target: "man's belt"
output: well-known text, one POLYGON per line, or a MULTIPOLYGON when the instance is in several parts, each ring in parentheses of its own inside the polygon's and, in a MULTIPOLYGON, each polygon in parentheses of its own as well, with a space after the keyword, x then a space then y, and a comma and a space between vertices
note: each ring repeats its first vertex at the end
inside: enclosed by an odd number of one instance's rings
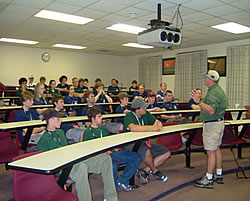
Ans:
POLYGON ((220 119, 205 121, 202 122, 204 123, 217 122, 224 120, 224 118, 220 118, 220 119))

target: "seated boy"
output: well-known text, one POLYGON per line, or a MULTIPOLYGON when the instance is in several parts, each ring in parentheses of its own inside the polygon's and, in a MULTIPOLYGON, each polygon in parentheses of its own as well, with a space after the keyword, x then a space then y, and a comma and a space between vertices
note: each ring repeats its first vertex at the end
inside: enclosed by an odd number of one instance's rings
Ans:
MULTIPOLYGON (((76 126, 72 123, 62 123, 60 128, 63 130, 66 135, 66 137, 70 144, 82 141, 83 137, 83 134, 86 129, 87 128, 79 128, 76 124, 76 126)), ((68 117, 68 115, 64 110, 64 100, 63 96, 59 95, 55 95, 52 99, 52 101, 56 111, 64 113, 64 117, 68 117)))
MULTIPOLYGON (((139 155, 135 152, 127 151, 129 150, 120 151, 119 148, 115 148, 110 155, 113 163, 113 175, 116 186, 117 189, 119 187, 126 191, 132 191, 132 189, 130 185, 129 184, 129 179, 133 176, 140 164, 141 159, 140 155, 139 155), (126 168, 120 176, 118 176, 118 162, 122 164, 126 164, 126 168)), ((101 111, 97 108, 90 108, 87 113, 87 115, 90 122, 91 120, 91 125, 88 127, 84 133, 83 141, 90 140, 104 137, 110 135, 108 129, 103 126, 102 125, 102 120, 101 111)))
MULTIPOLYGON (((14 120, 15 122, 24 121, 40 120, 39 116, 38 116, 37 112, 32 109, 31 108, 33 104, 33 95, 32 93, 28 91, 25 91, 21 94, 20 99, 21 101, 23 106, 15 115, 14 120)), ((29 143, 32 144, 37 144, 38 141, 42 134, 45 129, 44 127, 37 128, 37 127, 33 129, 31 137, 29 143)), ((27 132, 27 129, 19 129, 21 130, 17 130, 19 138, 19 139, 22 143, 27 132)))
POLYGON ((162 112, 167 110, 164 108, 156 102, 156 94, 152 93, 154 92, 149 92, 148 95, 148 101, 149 105, 147 109, 147 111, 152 112, 162 112))
MULTIPOLYGON (((104 88, 104 84, 102 83, 97 83, 95 86, 96 91, 95 98, 96 103, 112 103, 113 101, 111 97, 105 93, 104 88)), ((106 111, 110 109, 110 113, 114 112, 112 110, 112 106, 103 105, 102 108, 106 111)))
MULTIPOLYGON (((111 201, 118 201, 117 194, 113 180, 112 163, 110 156, 103 154, 98 155, 94 156, 87 159, 79 162, 74 165, 71 170, 69 176, 75 183, 78 199, 80 201, 92 201, 91 191, 88 180, 88 173, 101 174, 104 186, 104 199, 111 201)), ((46 110, 43 114, 45 121, 46 119, 47 126, 46 130, 44 134, 40 139, 37 145, 37 149, 41 151, 47 151, 69 145, 65 137, 63 130, 59 129, 62 122, 60 118, 64 116, 64 114, 55 110, 51 108, 46 110)))
MULTIPOLYGON (((87 103, 87 106, 83 107, 82 111, 81 112, 81 116, 86 116, 89 108, 99 108, 101 110, 101 114, 106 114, 106 113, 100 105, 96 105, 95 102, 95 98, 93 92, 89 91, 88 91, 84 94, 84 97, 87 103)), ((120 130, 123 130, 123 126, 122 123, 117 122, 105 121, 105 126, 109 131, 111 133, 119 133, 120 130)), ((85 125, 87 128, 90 124, 90 122, 86 122, 85 125)))
MULTIPOLYGON (((120 93, 119 96, 120 102, 121 102, 119 106, 116 108, 115 113, 125 113, 125 114, 129 112, 130 112, 131 108, 130 104, 129 106, 128 103, 129 99, 129 95, 125 93, 120 93)), ((124 119, 125 118, 119 118, 118 117, 117 122, 123 123, 124 119)))

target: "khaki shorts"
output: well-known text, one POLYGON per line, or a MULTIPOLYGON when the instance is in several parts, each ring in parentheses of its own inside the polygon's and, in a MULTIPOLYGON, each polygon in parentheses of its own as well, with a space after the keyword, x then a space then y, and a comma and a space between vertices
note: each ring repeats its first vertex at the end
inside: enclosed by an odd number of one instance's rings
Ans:
POLYGON ((217 150, 217 149, 221 144, 222 139, 224 131, 224 126, 225 128, 224 121, 219 121, 217 122, 213 122, 203 123, 203 142, 205 150, 217 150))

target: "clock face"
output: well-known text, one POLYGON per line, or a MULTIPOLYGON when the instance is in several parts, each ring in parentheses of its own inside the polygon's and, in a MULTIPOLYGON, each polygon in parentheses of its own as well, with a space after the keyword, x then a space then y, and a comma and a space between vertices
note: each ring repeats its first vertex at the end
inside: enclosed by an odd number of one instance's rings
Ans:
POLYGON ((45 52, 44 52, 41 57, 44 62, 48 62, 50 60, 50 56, 49 53, 45 52))

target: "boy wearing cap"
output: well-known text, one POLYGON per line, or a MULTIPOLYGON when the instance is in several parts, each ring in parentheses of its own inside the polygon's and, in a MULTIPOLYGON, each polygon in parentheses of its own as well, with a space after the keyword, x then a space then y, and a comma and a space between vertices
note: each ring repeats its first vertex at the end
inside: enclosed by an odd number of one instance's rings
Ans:
POLYGON ((227 104, 227 99, 225 94, 221 87, 218 84, 219 79, 220 77, 217 71, 213 70, 209 70, 207 74, 203 74, 205 84, 208 88, 207 94, 202 101, 199 98, 199 93, 195 90, 191 91, 190 97, 197 103, 198 103, 201 109, 200 118, 203 122, 203 139, 204 147, 207 153, 207 173, 202 179, 195 182, 195 186, 203 188, 213 188, 213 180, 220 184, 224 184, 222 173, 222 154, 220 148, 221 143, 224 131, 224 117, 225 111, 227 104))
POLYGON ((34 90, 34 88, 36 84, 35 82, 34 84, 34 76, 32 75, 30 75, 28 79, 29 81, 27 85, 27 88, 33 90, 34 90))
POLYGON ((148 93, 148 101, 149 105, 147 109, 148 112, 162 112, 167 110, 164 108, 156 102, 156 94, 153 93, 153 92, 149 92, 151 93, 148 93))
MULTIPOLYGON (((139 166, 141 161, 141 157, 137 153, 126 150, 121 151, 119 148, 115 148, 111 151, 113 152, 110 154, 113 164, 113 175, 116 187, 116 188, 120 188, 128 192, 133 190, 132 188, 129 184, 129 180, 134 174, 139 166), (126 167, 121 175, 118 176, 118 163, 125 164, 126 164, 126 167)), ((85 141, 100 138, 105 137, 110 135, 109 131, 103 126, 102 125, 102 120, 101 111, 97 108, 90 108, 87 113, 88 118, 91 123, 91 124, 84 133, 83 141, 85 141)))
MULTIPOLYGON (((79 201, 92 201, 91 191, 88 180, 88 173, 102 174, 102 176, 104 187, 104 198, 109 201, 118 201, 117 195, 113 179, 112 162, 110 156, 105 154, 101 154, 89 158, 78 163, 73 166, 69 176, 75 183, 77 194, 79 201)), ((64 114, 53 109, 47 109, 43 114, 44 118, 47 123, 47 127, 46 131, 39 141, 37 145, 37 149, 43 151, 47 151, 69 145, 65 137, 63 130, 59 129, 62 122, 60 118, 64 116, 64 114)))
MULTIPOLYGON (((144 184, 148 183, 148 177, 150 173, 158 180, 165 182, 169 179, 160 172, 157 168, 167 160, 170 156, 170 151, 166 148, 157 144, 151 143, 148 141, 143 141, 140 145, 137 152, 141 155, 142 159, 147 166, 143 169, 139 169, 137 172, 137 176, 138 176, 141 183, 144 184)), ((131 132, 135 132, 158 131, 162 129, 162 125, 160 121, 159 121, 152 115, 148 112, 146 110, 149 104, 139 98, 133 100, 131 108, 131 112, 127 113, 124 119, 124 132, 133 131, 131 132)), ((126 147, 127 150, 133 150, 134 144, 131 144, 126 147)))

